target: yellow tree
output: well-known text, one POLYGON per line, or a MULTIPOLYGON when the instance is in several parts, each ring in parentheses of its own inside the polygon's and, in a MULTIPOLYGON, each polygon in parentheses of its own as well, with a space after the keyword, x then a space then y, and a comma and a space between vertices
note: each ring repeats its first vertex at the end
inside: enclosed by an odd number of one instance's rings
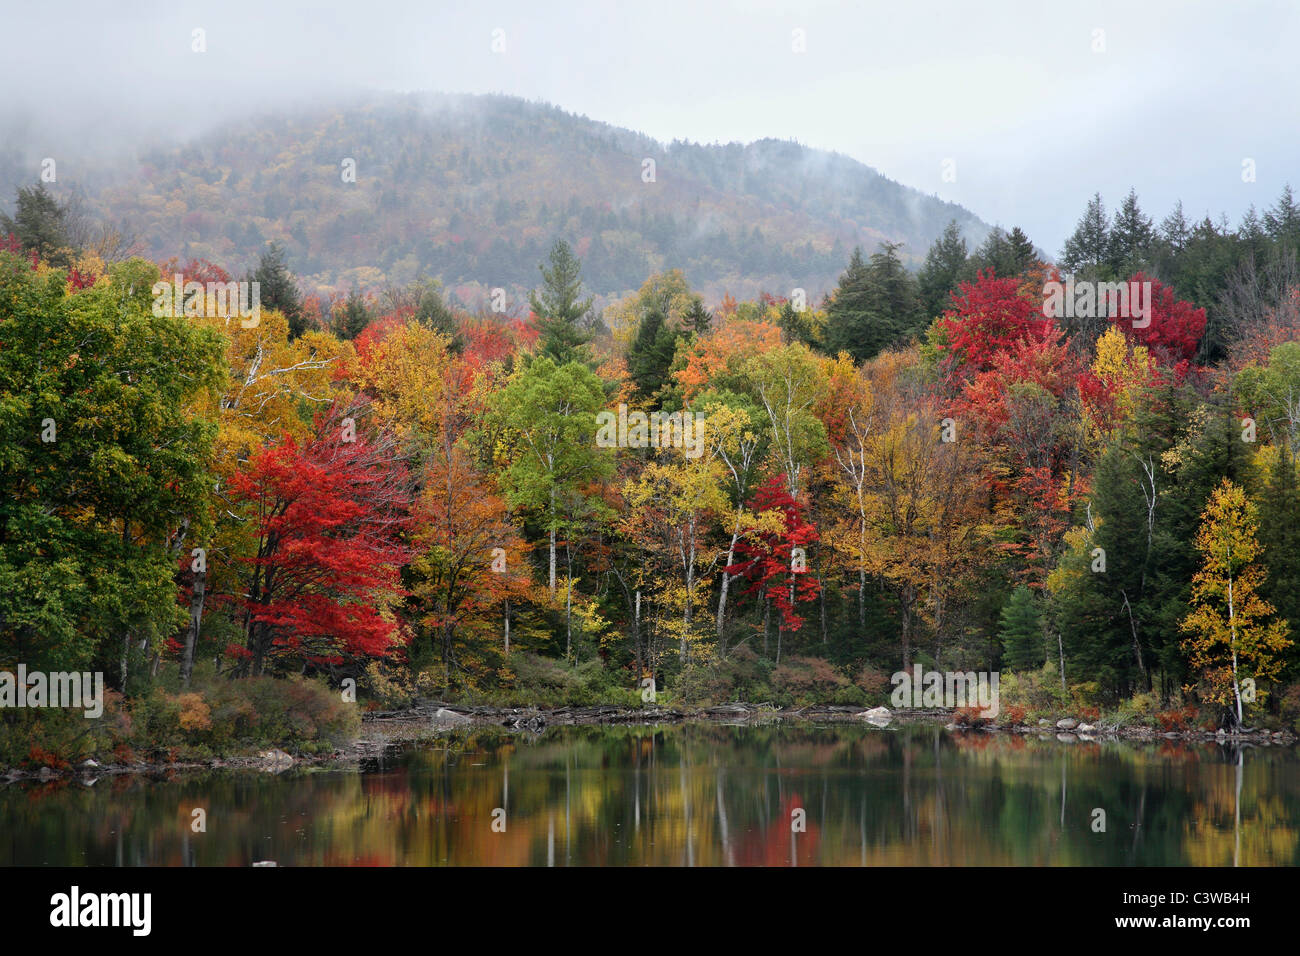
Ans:
POLYGON ((680 582, 660 588, 665 605, 681 612, 672 628, 678 631, 679 657, 685 663, 694 634, 695 612, 705 601, 700 582, 716 565, 720 555, 707 556, 702 539, 712 515, 727 513, 729 503, 723 485, 725 467, 720 455, 720 444, 734 439, 729 430, 731 409, 717 409, 720 421, 711 441, 708 425, 696 424, 703 432, 701 454, 688 456, 686 448, 662 447, 656 460, 649 463, 636 481, 629 482, 624 494, 628 507, 623 521, 634 538, 640 538, 650 553, 680 574, 680 582))
POLYGON ((902 353, 882 353, 865 366, 871 379, 876 423, 863 448, 869 536, 865 536, 868 569, 882 577, 895 594, 899 607, 903 665, 909 668, 923 610, 928 605, 935 633, 942 633, 949 595, 986 556, 983 538, 989 528, 987 474, 976 444, 948 431, 941 423, 938 400, 910 374, 918 359, 914 350, 902 353))
MULTIPOLYGON (((1281 652, 1293 643, 1288 639, 1289 626, 1285 620, 1270 620, 1276 610, 1257 593, 1266 573, 1255 560, 1261 548, 1256 539, 1258 520, 1256 510, 1241 487, 1226 479, 1212 492, 1194 543, 1203 560, 1202 569, 1193 577, 1190 613, 1181 622, 1180 629, 1188 634, 1182 646, 1189 653, 1192 670, 1200 675, 1203 698, 1219 704, 1234 703, 1237 727, 1243 723, 1243 681, 1262 682, 1276 681, 1282 667, 1281 652)), ((1259 687, 1255 692, 1261 699, 1265 692, 1259 687)))
POLYGON ((1145 346, 1130 343, 1118 325, 1111 325, 1096 341, 1096 356, 1091 367, 1092 375, 1102 388, 1102 395, 1085 403, 1083 409, 1088 447, 1095 451, 1131 420, 1141 394, 1152 378, 1152 360, 1145 346))
MULTIPOLYGON (((868 485, 867 453, 874 426, 874 404, 871 383, 864 371, 856 367, 848 354, 842 351, 837 358, 827 362, 829 389, 819 413, 827 431, 834 463, 835 486, 839 497, 847 499, 854 516, 853 534, 843 536, 850 552, 858 560, 858 586, 859 626, 865 626, 865 602, 867 571, 868 485)), ((842 536, 832 532, 836 540, 842 536)))

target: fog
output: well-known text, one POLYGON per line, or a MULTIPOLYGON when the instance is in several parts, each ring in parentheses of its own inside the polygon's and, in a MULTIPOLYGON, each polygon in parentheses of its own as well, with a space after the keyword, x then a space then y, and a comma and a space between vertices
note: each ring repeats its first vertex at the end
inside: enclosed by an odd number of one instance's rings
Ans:
POLYGON ((130 155, 147 146, 181 142, 206 128, 275 107, 338 104, 360 93, 383 91, 499 92, 540 100, 666 141, 726 142, 778 137, 846 154, 909 186, 960 203, 989 223, 1021 226, 1049 255, 1057 253, 1092 193, 1100 190, 1110 211, 1132 186, 1157 222, 1181 197, 1188 217, 1225 212, 1234 224, 1247 207, 1271 205, 1287 180, 1300 189, 1300 130, 1294 50, 1300 7, 1293 3, 1034 3, 814 2, 498 3, 383 0, 361 3, 180 2, 21 4, 5 0, 0 78, 7 93, 0 108, 0 152, 22 156, 130 155), (1242 181, 1245 160, 1254 161, 1255 182, 1242 181))

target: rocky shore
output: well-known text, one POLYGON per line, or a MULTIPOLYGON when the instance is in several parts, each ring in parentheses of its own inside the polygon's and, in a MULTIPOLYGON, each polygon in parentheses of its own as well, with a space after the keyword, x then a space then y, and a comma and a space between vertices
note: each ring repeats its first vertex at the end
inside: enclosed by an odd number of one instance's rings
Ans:
POLYGON ((393 745, 439 735, 458 728, 489 727, 540 734, 549 727, 584 725, 657 725, 693 722, 726 725, 753 725, 789 721, 869 724, 881 729, 920 722, 942 724, 947 732, 966 734, 1012 733, 1068 743, 1107 740, 1157 741, 1162 739, 1219 743, 1237 746, 1293 746, 1298 736, 1286 730, 1246 729, 1236 732, 1195 730, 1165 731, 1141 725, 1091 724, 1071 717, 1005 726, 994 721, 971 725, 954 722, 955 711, 875 708, 846 705, 819 705, 797 708, 780 708, 768 703, 735 703, 699 708, 630 708, 613 705, 569 706, 554 708, 464 706, 427 700, 414 707, 398 711, 373 711, 364 715, 362 737, 347 748, 324 753, 293 755, 278 749, 210 759, 167 762, 102 763, 91 758, 66 768, 0 768, 0 783, 27 780, 48 781, 71 778, 91 787, 99 778, 127 774, 169 776, 178 772, 212 770, 248 770, 278 773, 295 767, 347 768, 393 745))

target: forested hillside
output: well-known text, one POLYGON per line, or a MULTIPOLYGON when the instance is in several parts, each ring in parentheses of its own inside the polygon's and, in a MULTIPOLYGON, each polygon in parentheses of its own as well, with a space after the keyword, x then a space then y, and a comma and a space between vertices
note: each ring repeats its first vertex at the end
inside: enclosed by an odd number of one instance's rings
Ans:
MULTIPOLYGON (((154 259, 201 258, 238 270, 255 263, 266 241, 281 241, 291 266, 306 285, 321 292, 374 291, 425 276, 441 280, 459 302, 473 309, 485 305, 490 288, 508 289, 516 313, 536 278, 536 266, 556 236, 565 237, 583 258, 586 285, 601 301, 637 288, 648 274, 679 267, 709 301, 803 288, 816 299, 829 290, 855 244, 873 249, 880 240, 899 241, 904 261, 914 264, 950 220, 956 220, 967 239, 978 242, 989 228, 966 210, 893 182, 852 159, 772 139, 743 145, 660 144, 644 136, 535 103, 499 96, 386 96, 340 108, 256 116, 182 145, 173 143, 140 152, 137 163, 105 169, 91 159, 68 160, 53 190, 61 199, 83 189, 88 209, 139 241, 138 252, 154 259)), ((40 157, 0 156, 3 196, 31 183, 40 157)))

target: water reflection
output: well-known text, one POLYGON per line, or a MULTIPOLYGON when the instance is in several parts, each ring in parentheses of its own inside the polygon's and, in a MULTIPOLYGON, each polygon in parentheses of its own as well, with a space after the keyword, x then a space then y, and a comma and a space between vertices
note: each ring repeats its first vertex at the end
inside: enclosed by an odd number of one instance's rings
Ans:
POLYGON ((209 773, 160 782, 134 777, 101 778, 92 786, 66 782, 0 787, 0 865, 246 865, 272 859, 283 865, 695 866, 934 865, 1293 865, 1300 861, 1300 759, 1283 748, 1226 751, 1214 745, 1061 742, 1005 735, 949 735, 936 728, 785 727, 558 727, 538 736, 490 730, 458 733, 419 748, 395 751, 355 772, 209 773), (194 808, 206 810, 206 833, 191 832, 194 808), (1105 832, 1095 831, 1098 808, 1105 813, 1105 832))

